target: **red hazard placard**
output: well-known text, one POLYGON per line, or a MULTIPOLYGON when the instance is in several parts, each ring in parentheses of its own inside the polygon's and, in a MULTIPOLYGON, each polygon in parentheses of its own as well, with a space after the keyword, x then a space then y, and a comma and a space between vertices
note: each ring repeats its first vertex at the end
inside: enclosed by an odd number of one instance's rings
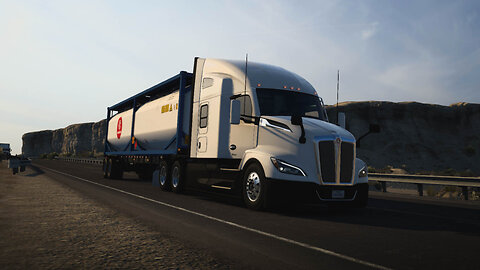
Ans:
POLYGON ((117 138, 120 139, 122 131, 122 117, 120 117, 117 124, 117 138))

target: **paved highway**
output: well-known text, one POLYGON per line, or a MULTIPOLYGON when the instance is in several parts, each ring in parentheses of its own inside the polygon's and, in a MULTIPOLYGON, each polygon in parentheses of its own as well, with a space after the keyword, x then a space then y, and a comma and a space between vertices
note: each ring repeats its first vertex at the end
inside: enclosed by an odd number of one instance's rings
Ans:
POLYGON ((134 174, 127 174, 124 180, 103 179, 100 166, 48 160, 38 160, 33 163, 39 172, 67 186, 112 208, 173 236, 232 260, 239 268, 274 269, 477 269, 480 238, 480 202, 445 201, 433 199, 377 193, 372 193, 367 209, 332 209, 322 205, 299 205, 267 212, 257 212, 245 209, 239 201, 195 193, 180 195, 161 191, 149 182, 138 180, 134 174))

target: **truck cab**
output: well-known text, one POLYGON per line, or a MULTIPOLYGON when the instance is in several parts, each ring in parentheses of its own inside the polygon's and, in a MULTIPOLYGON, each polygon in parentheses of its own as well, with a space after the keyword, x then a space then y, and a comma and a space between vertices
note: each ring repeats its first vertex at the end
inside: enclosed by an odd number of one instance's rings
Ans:
POLYGON ((356 157, 355 148, 355 138, 349 131, 329 122, 322 99, 318 95, 316 90, 303 78, 282 68, 258 63, 197 58, 195 66, 190 157, 194 159, 210 159, 221 166, 211 166, 219 175, 234 171, 240 172, 240 176, 227 179, 210 172, 210 177, 199 181, 213 188, 228 189, 241 189, 246 204, 252 208, 262 208, 268 201, 268 191, 282 192, 302 197, 306 194, 319 200, 329 202, 351 201, 360 206, 365 204, 368 197, 368 178, 365 163, 356 157))

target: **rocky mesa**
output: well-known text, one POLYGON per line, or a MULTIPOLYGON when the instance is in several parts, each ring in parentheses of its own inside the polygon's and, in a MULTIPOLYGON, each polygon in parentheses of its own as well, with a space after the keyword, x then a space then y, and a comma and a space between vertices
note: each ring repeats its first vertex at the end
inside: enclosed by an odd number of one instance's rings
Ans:
MULTIPOLYGON (((371 123, 380 126, 380 133, 371 133, 360 140, 357 150, 357 156, 376 168, 383 168, 387 166, 392 166, 396 168, 403 168, 409 172, 456 170, 457 171, 470 171, 476 175, 480 175, 480 104, 459 103, 446 106, 408 102, 397 103, 378 101, 367 102, 346 102, 339 104, 338 111, 346 113, 346 127, 358 139, 368 132, 371 123)), ((87 152, 92 154, 101 155, 104 149, 105 129, 105 119, 96 123, 75 124, 62 129, 33 132, 23 135, 23 154, 27 156, 38 156, 45 153, 57 152, 58 153, 80 155, 87 152)), ((336 106, 327 106, 330 122, 336 122, 336 106)))
POLYGON ((47 130, 27 133, 22 136, 23 145, 22 150, 23 155, 30 157, 37 157, 43 154, 55 152, 59 154, 84 155, 99 155, 103 153, 104 148, 106 124, 106 120, 102 120, 95 123, 90 123, 74 124, 62 129, 52 130, 47 130))

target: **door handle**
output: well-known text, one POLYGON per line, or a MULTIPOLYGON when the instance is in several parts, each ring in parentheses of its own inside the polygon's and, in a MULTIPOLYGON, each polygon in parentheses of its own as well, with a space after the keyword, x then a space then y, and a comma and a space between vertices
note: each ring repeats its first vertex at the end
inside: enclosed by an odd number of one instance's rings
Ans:
POLYGON ((230 150, 236 150, 236 145, 232 144, 230 146, 230 150))

